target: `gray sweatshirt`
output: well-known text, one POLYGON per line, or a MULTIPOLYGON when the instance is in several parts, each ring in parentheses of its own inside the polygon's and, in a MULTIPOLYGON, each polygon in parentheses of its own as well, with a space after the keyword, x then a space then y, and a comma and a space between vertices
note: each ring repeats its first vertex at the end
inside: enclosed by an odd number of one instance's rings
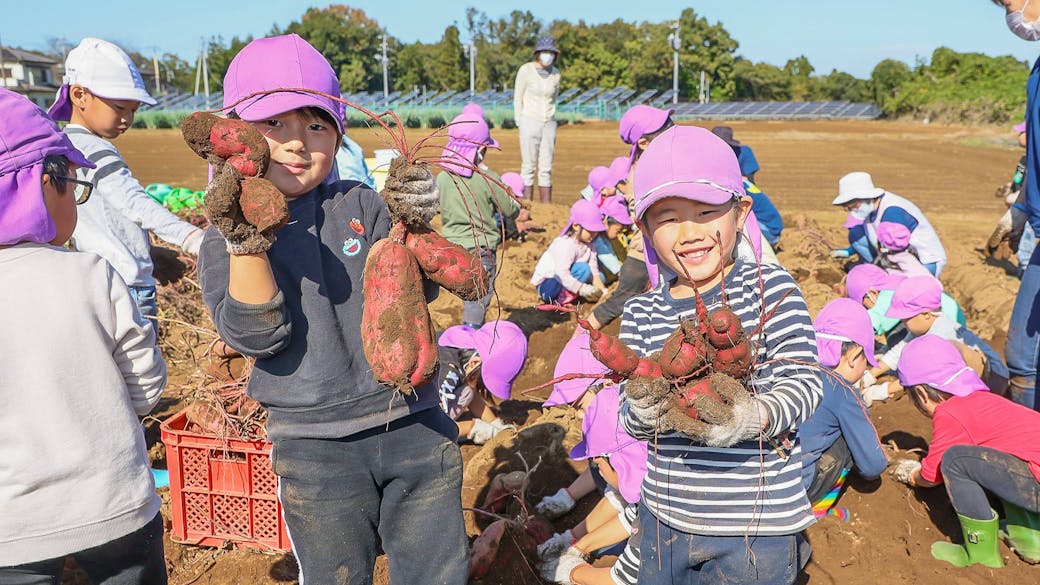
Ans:
MULTIPOLYGON (((294 438, 339 438, 384 425, 393 420, 437 406, 437 388, 432 382, 422 386, 407 398, 376 382, 362 350, 361 333, 363 267, 372 244, 388 235, 390 223, 387 207, 377 193, 357 182, 344 181, 322 186, 289 202, 290 223, 276 232, 277 239, 268 254, 280 293, 266 304, 252 305, 237 301, 228 294, 229 259, 224 238, 212 227, 207 230, 199 258, 199 273, 205 301, 221 338, 232 347, 257 359, 247 393, 268 409, 268 437, 273 441, 294 438)), ((424 281, 428 300, 436 296, 437 286, 424 281)))

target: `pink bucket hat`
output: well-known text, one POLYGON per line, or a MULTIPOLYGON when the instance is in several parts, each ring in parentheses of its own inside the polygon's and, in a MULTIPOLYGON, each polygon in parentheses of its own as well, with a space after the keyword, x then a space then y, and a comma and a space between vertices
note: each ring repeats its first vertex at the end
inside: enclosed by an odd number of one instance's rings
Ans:
POLYGON ((893 222, 881 222, 877 228, 877 238, 880 245, 888 250, 896 252, 904 250, 910 245, 911 232, 905 225, 893 222))
POLYGON ((502 173, 500 179, 505 185, 511 189, 512 193, 511 195, 515 197, 521 197, 523 192, 523 183, 522 178, 518 173, 512 172, 502 173))
POLYGON ((870 316, 862 304, 847 298, 839 298, 828 303, 819 313, 813 323, 816 334, 819 361, 822 365, 830 367, 836 366, 841 358, 841 347, 844 342, 854 342, 862 347, 868 363, 874 367, 878 366, 874 353, 874 331, 870 316))
POLYGON ((607 386, 598 393, 587 408, 582 423, 584 438, 571 450, 570 457, 576 461, 601 456, 607 457, 618 476, 618 488, 623 498, 630 503, 637 503, 640 498, 640 488, 647 472, 647 443, 633 438, 625 432, 619 421, 620 399, 618 386, 607 386))
POLYGON ((647 105, 636 105, 625 112, 622 116, 619 123, 619 133, 623 142, 632 145, 629 156, 629 161, 633 161, 638 147, 637 143, 642 136, 660 130, 667 122, 674 110, 664 110, 647 105))
POLYGON ((627 203, 624 197, 618 196, 604 198, 600 208, 603 215, 610 218, 619 223, 627 226, 633 224, 633 220, 630 214, 627 203))
POLYGON ((629 157, 617 157, 611 163, 609 167, 614 175, 619 178, 618 181, 627 181, 630 171, 632 162, 629 157))
POLYGON ((475 116, 483 118, 484 116, 484 111, 481 105, 471 102, 465 105, 462 109, 461 113, 466 115, 475 116))
POLYGON ((861 303, 866 295, 871 290, 893 290, 906 278, 900 275, 889 274, 883 269, 876 265, 870 264, 858 264, 849 271, 846 281, 847 294, 850 299, 861 303))
POLYGON ((1012 128, 1013 131, 1018 134, 1025 132, 1027 127, 1026 122, 1021 122, 1021 123, 1014 125, 1012 128))
MULTIPOLYGON (((259 92, 284 88, 303 88, 320 92, 339 98, 341 94, 338 77, 325 57, 296 33, 253 40, 232 59, 224 78, 224 109, 229 109, 243 98, 259 92)), ((299 108, 316 107, 325 111, 336 121, 340 135, 344 133, 345 106, 341 103, 328 97, 311 93, 287 91, 277 91, 246 99, 232 108, 244 120, 251 121, 264 120, 299 108)))
POLYGON ((441 154, 441 165, 445 170, 463 177, 470 177, 474 174, 472 167, 475 153, 482 147, 498 148, 499 144, 490 135, 490 130, 483 117, 470 114, 461 114, 452 120, 448 127, 448 141, 441 154))
POLYGON ((588 176, 588 184, 592 187, 594 194, 593 198, 594 200, 602 196, 601 191, 606 188, 616 187, 616 185, 624 179, 607 167, 603 166, 597 166, 592 169, 588 176))
MULTIPOLYGON (((719 205, 746 194, 738 162, 732 148, 721 139, 707 130, 692 126, 673 126, 656 138, 642 155, 634 173, 633 184, 636 218, 641 220, 647 209, 659 200, 670 197, 684 198, 712 205, 719 205)), ((658 256, 648 235, 644 233, 645 257, 651 284, 655 286, 658 280, 658 256)))
POLYGON ((521 329, 510 321, 500 320, 487 322, 479 329, 475 330, 468 326, 463 325, 450 327, 443 332, 437 342, 441 346, 475 350, 482 360, 481 377, 486 387, 495 396, 502 399, 510 399, 513 382, 522 368, 527 356, 527 339, 521 329))
POLYGON ((0 245, 12 245, 22 242, 49 243, 56 235, 56 228, 45 206, 42 189, 43 161, 48 156, 64 156, 73 164, 87 168, 96 168, 71 142, 46 113, 22 95, 0 88, 0 107, 5 119, 0 126, 0 245))
POLYGON ((584 199, 580 199, 572 205, 571 209, 569 222, 561 232, 561 236, 566 235, 574 225, 578 225, 592 232, 605 232, 607 228, 603 220, 602 214, 599 208, 594 202, 584 199))
POLYGON ((898 365, 898 377, 901 384, 907 387, 920 384, 924 384, 943 392, 956 396, 965 396, 977 391, 988 391, 988 387, 966 363, 958 349, 945 339, 932 334, 927 334, 910 340, 902 351, 898 365))
POLYGON ((908 319, 922 313, 940 310, 941 306, 942 285, 937 279, 931 276, 913 276, 905 279, 895 288, 890 306, 886 313, 889 318, 908 319))
POLYGON ((590 336, 583 328, 578 334, 570 339, 561 352, 554 370, 553 377, 557 378, 569 374, 604 375, 604 378, 589 377, 566 380, 556 383, 552 392, 542 405, 547 407, 574 402, 587 390, 589 386, 604 380, 609 370, 592 355, 590 348, 590 336))

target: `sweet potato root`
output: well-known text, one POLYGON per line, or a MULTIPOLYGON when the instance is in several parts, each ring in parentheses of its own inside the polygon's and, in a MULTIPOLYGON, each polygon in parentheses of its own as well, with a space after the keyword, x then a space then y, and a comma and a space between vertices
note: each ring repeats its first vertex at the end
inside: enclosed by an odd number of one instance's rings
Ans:
POLYGON ((750 344, 746 338, 733 347, 715 350, 714 370, 719 373, 728 375, 739 380, 746 378, 750 373, 752 362, 752 349, 750 344))
POLYGON ((549 539, 553 533, 553 526, 540 517, 528 516, 523 521, 502 519, 496 521, 489 525, 479 537, 473 542, 470 563, 470 579, 485 578, 493 565, 508 573, 520 569, 528 570, 539 562, 537 555, 537 545, 549 539))
POLYGON ((244 177, 260 177, 266 172, 270 161, 270 150, 264 137, 250 123, 240 120, 219 117, 209 113, 195 112, 186 118, 181 125, 182 135, 189 146, 197 155, 209 161, 211 156, 226 161, 237 169, 244 177))
POLYGON ((684 380, 694 375, 714 360, 715 356, 715 351, 701 335, 697 328, 696 322, 692 320, 683 320, 678 328, 666 339, 659 358, 660 367, 664 376, 671 380, 684 380))
POLYGON ((470 563, 470 578, 480 579, 486 576, 495 562, 502 539, 506 532, 509 520, 497 520, 487 527, 473 542, 470 563))
POLYGON ((475 301, 484 297, 490 289, 489 277, 478 256, 447 240, 441 235, 425 226, 420 227, 410 226, 405 239, 405 243, 415 256, 424 274, 431 280, 463 300, 475 301))
POLYGON ((523 489, 527 474, 522 471, 516 471, 509 473, 501 473, 495 476, 490 485, 482 507, 484 510, 499 513, 504 511, 508 503, 511 496, 520 494, 523 489))
POLYGON ((239 199, 239 204, 245 220, 262 232, 269 232, 280 228, 287 224, 289 219, 289 212, 284 194, 267 179, 252 177, 245 177, 241 184, 242 192, 239 199))
POLYGON ((709 312, 707 318, 707 339, 715 348, 720 349, 734 347, 746 339, 746 334, 740 320, 730 307, 722 306, 709 312))
POLYGON ((384 239, 376 243, 369 252, 364 271, 363 288, 364 298, 361 332, 363 349, 377 381, 393 386, 405 394, 412 394, 413 388, 429 381, 435 373, 438 360, 438 352, 432 324, 424 296, 418 263, 413 255, 404 245, 390 239, 384 239))

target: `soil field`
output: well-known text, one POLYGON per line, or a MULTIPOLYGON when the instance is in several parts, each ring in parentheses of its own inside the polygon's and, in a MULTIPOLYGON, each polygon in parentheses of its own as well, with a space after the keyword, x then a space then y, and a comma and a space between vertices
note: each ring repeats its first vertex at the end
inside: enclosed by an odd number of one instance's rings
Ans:
MULTIPOLYGON (((833 288, 843 277, 842 267, 827 254, 832 247, 844 247, 843 212, 830 206, 840 175, 857 169, 872 172, 876 184, 917 202, 937 228, 951 258, 942 281, 967 312, 969 326, 1002 350, 1017 281, 1005 273, 1014 267, 987 264, 979 250, 1004 208, 992 191, 1010 177, 1021 151, 1010 145, 1010 130, 876 122, 732 122, 737 138, 753 147, 762 166, 757 182, 782 212, 786 226, 779 258, 799 281, 814 314, 835 295, 833 288)), ((629 152, 617 136, 615 124, 590 123, 559 128, 553 205, 534 204, 532 215, 548 229, 501 252, 496 302, 489 317, 513 319, 530 335, 530 357, 515 387, 514 399, 503 405, 503 415, 521 428, 519 434, 505 433, 483 447, 462 446, 465 460, 464 506, 480 505, 492 476, 522 468, 518 452, 530 463, 543 459, 527 496, 530 504, 568 483, 584 466, 567 461, 565 453, 579 438, 580 423, 568 409, 540 410, 540 391, 527 398, 517 391, 548 381, 561 348, 573 331, 573 320, 532 310, 539 299, 528 281, 537 258, 566 222, 568 207, 585 184, 588 169, 629 152)), ((890 583, 950 584, 1035 582, 1039 573, 1002 547, 1008 566, 998 571, 979 566, 958 570, 933 560, 928 552, 932 541, 962 538, 944 489, 910 490, 887 477, 875 482, 854 481, 839 503, 852 513, 847 523, 828 516, 808 531, 814 551, 801 581, 816 584, 839 583, 863 584, 890 583)), ((294 583, 296 566, 290 555, 194 548, 166 542, 172 584, 294 583)), ((178 132, 134 130, 115 142, 141 182, 200 188, 205 184, 205 165, 183 145, 178 132)), ((188 403, 203 379, 197 354, 213 338, 170 321, 162 343, 171 366, 171 384, 156 416, 163 419, 188 403)), ((883 441, 901 450, 926 446, 931 426, 904 398, 875 406, 871 413, 883 441)), ((208 326, 191 270, 186 278, 163 287, 159 308, 165 317, 208 326)), ((519 169, 517 131, 492 130, 504 150, 488 154, 487 165, 499 172, 519 169)), ((459 322, 462 304, 444 293, 430 308, 439 329, 459 322)), ((481 583, 539 583, 526 566, 503 566, 481 583)), ((384 134, 369 129, 353 129, 350 134, 368 150, 389 146, 384 134)), ((555 524, 559 530, 577 523, 586 503, 555 524)), ((467 512, 467 527, 474 536, 487 522, 467 512)), ((386 565, 379 562, 376 582, 387 583, 386 565)), ((150 422, 149 441, 158 442, 157 424, 150 422)), ((161 466, 164 456, 161 444, 151 448, 161 466)), ((410 140, 423 136, 420 131, 409 131, 410 140)))

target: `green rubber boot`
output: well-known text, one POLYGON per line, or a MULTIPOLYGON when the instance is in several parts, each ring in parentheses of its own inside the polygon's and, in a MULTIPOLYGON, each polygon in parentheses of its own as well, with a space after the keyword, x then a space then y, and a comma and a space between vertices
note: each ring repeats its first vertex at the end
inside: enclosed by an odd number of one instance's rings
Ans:
POLYGON ((945 542, 939 542, 933 543, 931 550, 933 558, 947 562, 957 567, 966 567, 977 563, 994 568, 999 568, 1004 565, 998 548, 999 540, 999 518, 994 512, 992 520, 978 520, 958 515, 965 541, 963 546, 945 542))
POLYGON ((1004 502, 1007 521, 1007 543, 1022 560, 1030 564, 1040 564, 1040 514, 1028 511, 1016 505, 1004 502))

